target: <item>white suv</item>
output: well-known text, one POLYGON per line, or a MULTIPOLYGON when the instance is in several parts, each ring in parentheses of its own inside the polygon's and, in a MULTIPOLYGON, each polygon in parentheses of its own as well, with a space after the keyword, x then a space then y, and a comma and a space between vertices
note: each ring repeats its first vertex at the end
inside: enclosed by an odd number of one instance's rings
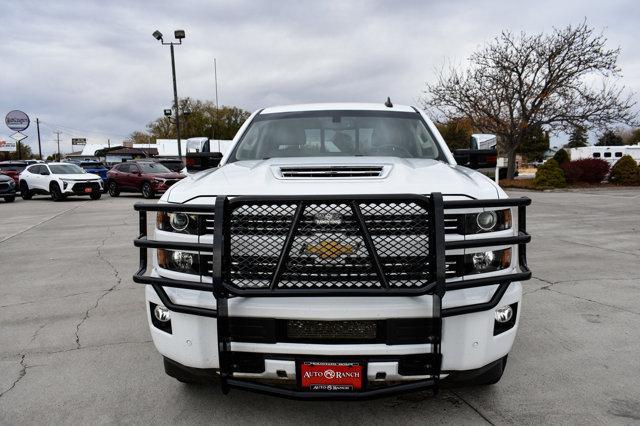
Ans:
POLYGON ((74 164, 66 163, 50 163, 46 164, 34 164, 28 167, 20 174, 19 182, 22 199, 30 200, 34 194, 49 194, 54 201, 59 201, 65 198, 69 195, 88 195, 92 200, 96 200, 100 198, 103 190, 102 179, 97 175, 85 172, 82 168, 74 164))

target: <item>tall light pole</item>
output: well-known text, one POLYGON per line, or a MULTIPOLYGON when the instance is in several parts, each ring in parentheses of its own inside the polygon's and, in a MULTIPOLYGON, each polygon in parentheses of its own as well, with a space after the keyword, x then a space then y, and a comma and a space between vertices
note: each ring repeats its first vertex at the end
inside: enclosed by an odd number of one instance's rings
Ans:
POLYGON ((174 44, 180 45, 185 37, 185 30, 174 30, 174 36, 177 42, 164 42, 162 33, 157 30, 153 33, 153 37, 164 45, 169 45, 170 47, 171 60, 173 84, 174 102, 176 114, 175 118, 176 124, 176 130, 178 149, 178 155, 181 161, 182 160, 181 141, 180 129, 179 108, 177 90, 175 66, 174 51, 174 44))

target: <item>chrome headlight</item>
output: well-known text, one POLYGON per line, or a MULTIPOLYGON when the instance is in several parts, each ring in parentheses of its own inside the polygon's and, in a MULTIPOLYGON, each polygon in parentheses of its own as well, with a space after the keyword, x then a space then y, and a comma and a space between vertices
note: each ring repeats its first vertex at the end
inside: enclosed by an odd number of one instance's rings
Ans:
POLYGON ((157 258, 159 267, 178 272, 190 274, 199 274, 199 255, 195 253, 180 251, 157 249, 157 258))
POLYGON ((174 232, 188 234, 199 235, 198 222, 198 215, 179 212, 158 212, 156 221, 157 229, 170 232, 174 232))
POLYGON ((508 268, 511 264, 511 248, 493 251, 478 252, 465 255, 465 275, 474 274, 493 272, 508 268))
POLYGON ((512 225, 512 217, 510 209, 505 209, 501 210, 488 210, 478 213, 465 214, 465 227, 464 225, 465 234, 475 234, 489 232, 493 232, 510 229, 512 225))

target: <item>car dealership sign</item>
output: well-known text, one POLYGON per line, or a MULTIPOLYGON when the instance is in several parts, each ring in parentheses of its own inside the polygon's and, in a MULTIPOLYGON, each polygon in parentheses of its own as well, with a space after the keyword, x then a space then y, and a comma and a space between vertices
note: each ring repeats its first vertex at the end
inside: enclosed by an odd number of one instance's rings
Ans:
POLYGON ((4 137, 0 137, 0 152, 12 152, 16 151, 17 147, 17 142, 6 139, 4 137))
POLYGON ((17 110, 13 110, 8 113, 5 118, 5 122, 8 128, 14 131, 19 132, 26 130, 29 126, 30 120, 27 114, 21 111, 17 110))

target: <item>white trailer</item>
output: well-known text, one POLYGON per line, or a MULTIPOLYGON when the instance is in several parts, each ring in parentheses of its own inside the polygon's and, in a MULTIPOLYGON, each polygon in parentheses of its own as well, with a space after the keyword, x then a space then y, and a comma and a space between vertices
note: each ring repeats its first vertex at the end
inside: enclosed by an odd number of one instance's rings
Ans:
POLYGON ((616 163, 619 159, 625 155, 630 155, 635 161, 640 163, 640 143, 636 145, 622 146, 591 146, 569 149, 569 152, 571 160, 575 160, 593 158, 599 158, 607 161, 612 165, 616 163))

